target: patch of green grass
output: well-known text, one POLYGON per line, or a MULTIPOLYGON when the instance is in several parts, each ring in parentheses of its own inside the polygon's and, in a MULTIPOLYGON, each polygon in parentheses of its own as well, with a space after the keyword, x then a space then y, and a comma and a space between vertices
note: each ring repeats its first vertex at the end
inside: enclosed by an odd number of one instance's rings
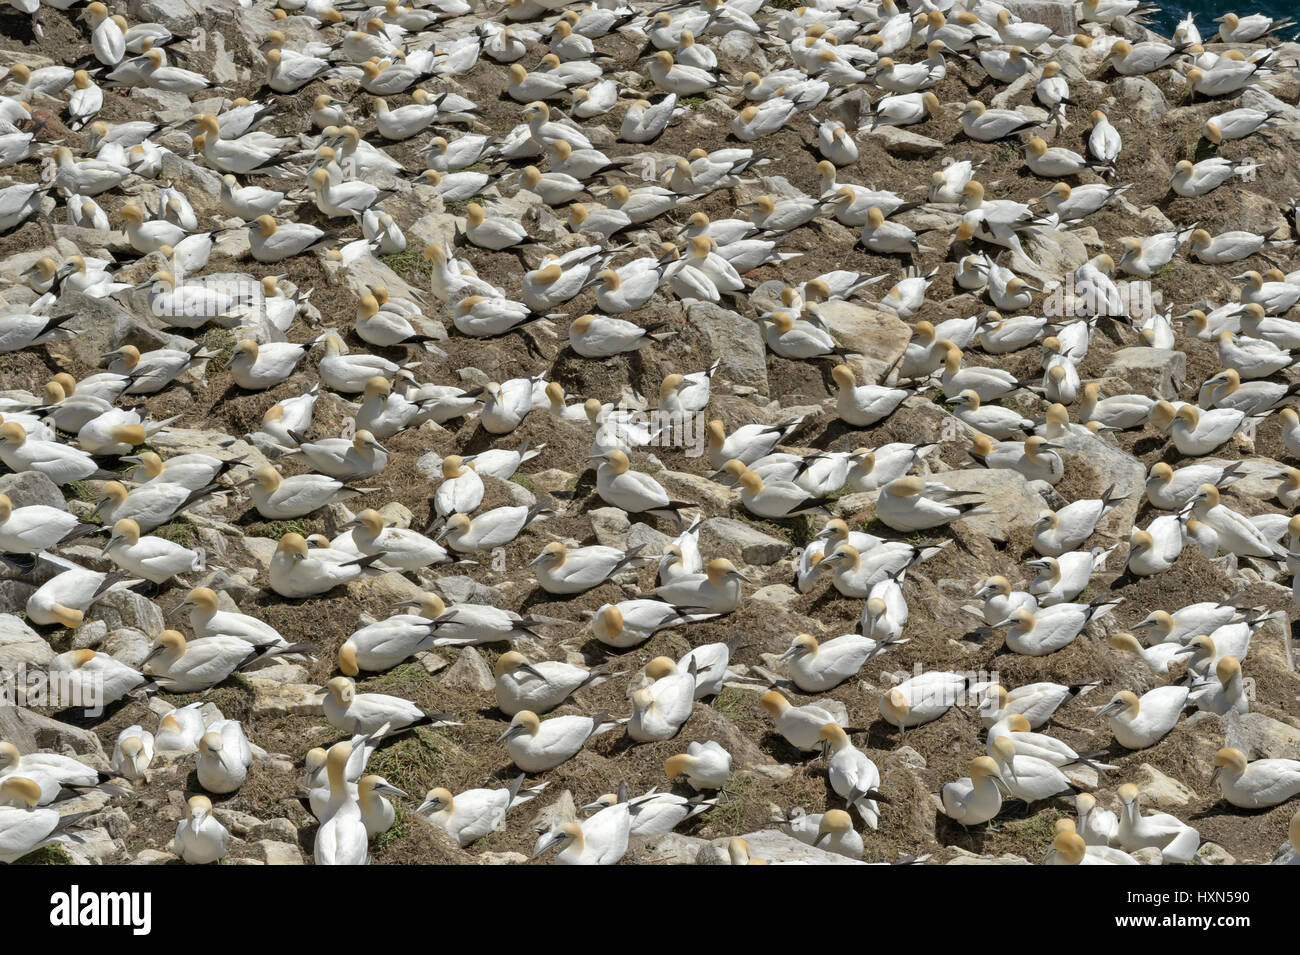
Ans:
POLYGON ((423 248, 415 249, 408 244, 407 248, 401 252, 380 257, 381 262, 405 280, 409 282, 422 279, 428 273, 428 267, 425 263, 422 256, 423 248))
MULTIPOLYGON (((447 761, 440 750, 426 744, 414 733, 383 747, 374 753, 367 765, 367 772, 379 775, 393 785, 408 793, 413 799, 421 800, 428 789, 447 774, 447 761)), ((399 834, 390 830, 387 834, 395 839, 399 834)), ((398 821, 394 826, 396 830, 401 822, 400 809, 398 821)))
POLYGON ((753 709, 754 701, 753 694, 729 687, 724 687, 713 702, 713 709, 720 715, 735 722, 742 722, 753 717, 753 709))
POLYGON ((510 477, 510 481, 532 492, 535 490, 533 483, 529 475, 516 472, 510 477))
POLYGON ((1031 858, 1033 850, 1037 850, 1040 856, 1046 853, 1054 838, 1056 822, 1063 816, 1058 810, 1048 809, 1027 818, 1008 821, 1003 826, 1003 831, 1009 834, 1013 834, 1019 839, 1028 841, 1029 847, 1021 846, 1021 848, 1030 848, 1029 852, 1019 853, 1031 858))
POLYGON ((815 537, 817 530, 811 515, 801 515, 779 520, 758 518, 739 505, 731 509, 730 516, 752 526, 770 536, 784 539, 790 542, 792 546, 799 548, 806 547, 815 537))
POLYGON ((727 800, 709 812, 709 823, 722 832, 739 832, 755 807, 764 803, 765 799, 757 780, 751 776, 733 776, 726 784, 727 800))
POLYGON ((415 662, 408 662, 365 680, 365 691, 383 693, 391 695, 409 697, 426 687, 430 682, 431 678, 421 665, 415 662))
POLYGON ((708 98, 701 94, 699 95, 689 96, 685 97, 680 100, 681 104, 693 111, 697 109, 706 102, 708 98))
POLYGON ((444 208, 447 213, 457 216, 465 216, 467 201, 451 200, 444 199, 444 208))
POLYGON ((888 846, 877 843, 872 832, 868 831, 863 833, 864 848, 862 857, 862 861, 869 863, 894 863, 898 857, 897 852, 888 846))
POLYGON ((233 331, 219 327, 214 327, 209 329, 200 337, 200 341, 205 351, 216 354, 208 360, 208 371, 214 373, 224 370, 227 366, 232 356, 237 340, 233 331))
POLYGON ((172 521, 165 525, 154 529, 151 534, 185 547, 192 547, 198 540, 197 527, 190 518, 184 515, 179 515, 172 521))
POLYGON ((292 519, 294 520, 254 522, 249 525, 246 532, 247 536, 256 537, 263 537, 278 540, 288 533, 297 533, 305 537, 311 532, 305 522, 301 519, 292 519))
POLYGON ((75 865, 74 860, 63 846, 56 844, 51 844, 42 847, 22 857, 16 861, 15 865, 39 865, 43 866, 56 865, 75 865))
POLYGON ((86 481, 73 481, 62 485, 61 490, 65 500, 76 500, 94 503, 98 498, 98 492, 86 481))
POLYGON ((232 675, 220 684, 205 691, 188 694, 171 695, 170 702, 178 707, 201 701, 213 703, 225 718, 241 721, 248 721, 256 695, 255 690, 239 673, 232 675))
POLYGON ((374 840, 373 847, 374 852, 381 852, 401 838, 406 834, 405 811, 400 802, 394 805, 396 815, 393 825, 374 840))

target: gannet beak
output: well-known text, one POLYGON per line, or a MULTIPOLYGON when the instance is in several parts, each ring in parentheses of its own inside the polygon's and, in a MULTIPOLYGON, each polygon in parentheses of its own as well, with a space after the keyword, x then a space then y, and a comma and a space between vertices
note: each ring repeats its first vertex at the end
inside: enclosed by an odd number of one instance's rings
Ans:
POLYGON ((552 831, 540 836, 536 844, 532 858, 536 858, 543 854, 555 846, 560 840, 559 836, 552 831))

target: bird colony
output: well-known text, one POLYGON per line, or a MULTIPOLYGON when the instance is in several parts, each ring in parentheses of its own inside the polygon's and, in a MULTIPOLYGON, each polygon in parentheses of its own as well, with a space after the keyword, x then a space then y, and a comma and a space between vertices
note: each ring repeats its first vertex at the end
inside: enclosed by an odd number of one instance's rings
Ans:
POLYGON ((1300 690, 1290 632, 1300 563, 1300 257, 1296 250, 1300 109, 1294 27, 1259 15, 1183 21, 1169 39, 1148 32, 1137 0, 1003 6, 993 0, 434 1, 417 4, 11 0, 0 14, 0 676, 0 860, 76 863, 909 864, 1295 863, 1300 827, 1300 690))

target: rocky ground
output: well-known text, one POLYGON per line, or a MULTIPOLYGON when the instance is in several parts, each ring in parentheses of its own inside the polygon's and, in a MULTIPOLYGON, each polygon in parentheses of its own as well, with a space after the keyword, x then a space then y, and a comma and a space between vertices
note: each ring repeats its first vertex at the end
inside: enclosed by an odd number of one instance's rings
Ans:
MULTIPOLYGON (((315 660, 257 668, 202 695, 208 706, 242 722, 259 754, 241 791, 213 802, 235 839, 229 863, 308 862, 316 823, 296 800, 305 749, 337 740, 314 696, 349 633, 422 589, 555 619, 541 638, 516 645, 532 657, 612 664, 624 676, 580 693, 558 712, 629 712, 626 687, 649 659, 738 635, 734 682, 668 742, 632 746, 620 730, 601 736, 552 773, 546 794, 512 816, 509 828, 460 851, 413 811, 427 789, 504 785, 516 772, 496 739, 505 724, 493 705, 491 666, 505 646, 430 651, 359 686, 406 697, 429 709, 452 711, 462 726, 417 732, 381 748, 370 768, 413 796, 374 848, 375 863, 524 863, 533 851, 535 816, 555 817, 625 783, 633 794, 667 785, 662 761, 694 740, 718 740, 734 755, 729 799, 673 836, 633 845, 628 862, 696 861, 707 841, 767 829, 774 810, 837 806, 821 759, 796 753, 773 730, 757 699, 772 681, 796 702, 805 702, 776 658, 800 631, 828 637, 855 630, 862 608, 824 583, 803 595, 792 587, 799 551, 815 531, 810 519, 760 523, 707 477, 707 461, 667 447, 638 462, 677 496, 702 504, 705 555, 730 557, 755 583, 738 612, 620 653, 589 639, 582 612, 653 588, 653 564, 570 600, 540 591, 526 563, 550 540, 643 547, 653 557, 674 533, 668 524, 633 522, 595 497, 593 472, 579 470, 590 432, 534 411, 514 434, 495 440, 472 420, 409 431, 385 442, 393 456, 375 491, 290 524, 266 523, 237 491, 217 496, 159 533, 206 549, 210 570, 190 576, 294 639, 315 643, 315 660), (428 527, 439 456, 526 441, 544 450, 508 483, 489 479, 485 507, 552 497, 563 510, 513 542, 500 565, 464 561, 421 577, 387 573, 306 602, 284 600, 268 588, 267 566, 284 530, 335 535, 354 510, 373 506, 403 526, 428 527)), ((1108 637, 1155 611, 1244 592, 1241 604, 1284 612, 1256 635, 1246 667, 1257 696, 1240 728, 1255 756, 1300 758, 1300 682, 1292 663, 1289 588, 1262 567, 1207 559, 1188 547, 1172 571, 1143 581, 1120 575, 1129 526, 1154 517, 1140 497, 1146 468, 1178 454, 1154 428, 1105 439, 1070 438, 1066 478, 1047 502, 1015 473, 960 470, 970 433, 927 391, 874 429, 852 430, 834 417, 828 363, 790 362, 767 353, 752 315, 769 308, 781 287, 834 267, 897 276, 903 261, 865 253, 852 230, 825 219, 793 233, 782 248, 805 256, 749 275, 755 294, 719 307, 657 298, 633 319, 676 332, 662 346, 598 363, 572 354, 562 322, 490 342, 466 339, 431 307, 425 328, 440 338, 415 371, 421 381, 479 384, 534 372, 560 382, 572 397, 654 396, 665 373, 697 371, 720 359, 711 414, 733 426, 808 417, 793 447, 842 450, 899 440, 941 442, 928 467, 954 486, 985 491, 994 513, 939 534, 951 545, 907 576, 908 638, 832 693, 882 772, 886 804, 878 831, 864 833, 870 861, 924 853, 935 863, 1041 860, 1065 801, 967 831, 938 812, 930 796, 984 750, 978 719, 958 709, 900 739, 877 715, 880 691, 915 667, 996 673, 1007 687, 1039 680, 1100 684, 1058 713, 1054 733, 1080 751, 1104 749, 1117 771, 1080 779, 1105 801, 1128 780, 1201 831, 1203 862, 1265 863, 1284 839, 1294 804, 1252 813, 1226 806, 1208 778, 1227 729, 1215 715, 1192 715, 1151 750, 1120 750, 1092 711, 1119 689, 1147 690, 1155 682, 1140 662, 1107 649, 1108 637), (1128 496, 1090 543, 1119 548, 1082 599, 1109 596, 1124 602, 1065 650, 1040 659, 1018 656, 974 631, 961 607, 986 573, 1022 579, 1032 524, 1042 506, 1098 495, 1111 484, 1128 496)), ((1209 230, 1290 228, 1279 211, 1300 193, 1298 83, 1288 74, 1242 102, 1285 110, 1276 127, 1220 152, 1261 163, 1257 178, 1193 200, 1166 191, 1174 162, 1202 155, 1199 127, 1225 103, 1189 103, 1177 73, 1122 80, 1082 71, 1081 50, 1067 47, 1058 54, 1080 112, 1103 105, 1125 139, 1115 181, 1134 183, 1123 200, 1030 248, 1048 285, 1102 250, 1118 255, 1118 239, 1197 223, 1209 230)), ((273 268, 248 261, 242 228, 222 233, 209 273, 280 274, 311 295, 315 322, 296 324, 289 337, 304 342, 327 327, 348 328, 363 284, 382 279, 397 295, 426 287, 418 250, 452 235, 462 209, 417 186, 389 202, 412 247, 380 265, 346 270, 305 255, 273 268)), ((96 604, 78 632, 29 627, 21 614, 32 581, 0 579, 0 669, 38 665, 70 647, 93 647, 137 666, 187 590, 171 585, 155 598, 118 590, 96 604)), ((152 418, 181 417, 150 443, 162 455, 216 450, 225 437, 255 431, 266 408, 316 381, 315 356, 274 390, 243 393, 224 368, 234 337, 216 326, 199 335, 217 354, 203 374, 140 402, 152 418)), ((79 845, 42 851, 49 861, 165 863, 186 796, 198 790, 192 759, 159 759, 131 796, 89 795, 66 808, 97 811, 79 845)), ((1047 189, 1025 171, 1018 147, 965 140, 953 111, 921 126, 861 136, 861 159, 840 171, 841 179, 917 194, 944 156, 979 158, 989 193, 1025 201, 1047 189)), ((271 24, 224 1, 192 9, 132 0, 131 17, 205 26, 208 41, 188 65, 224 81, 231 95, 262 96, 284 114, 271 131, 298 130, 318 85, 287 97, 261 92, 258 44, 271 24)), ((90 375, 104 352, 125 343, 154 347, 170 341, 135 294, 114 300, 75 300, 77 337, 0 358, 0 391, 36 391, 56 371, 90 375)), ((1189 400, 1218 365, 1212 344, 1184 336, 1173 353, 1136 348, 1132 330, 1103 322, 1080 373, 1110 392, 1146 391, 1189 400)), ((197 698, 164 694, 114 705, 102 718, 0 707, 0 738, 76 755, 104 769, 118 731, 197 698)), ((123 237, 67 227, 62 211, 0 237, 0 275, 14 280, 38 255, 107 254, 126 263, 121 281, 147 279, 153 261, 135 262, 123 237)), ((814 124, 803 114, 774 139, 762 179, 692 206, 721 217, 757 193, 817 192, 814 124)), ((703 100, 649 149, 615 142, 621 109, 586 127, 600 148, 663 169, 671 156, 724 143, 732 114, 720 100, 703 100)), ((823 310, 870 382, 892 365, 909 338, 909 324, 868 304, 836 304, 823 310)), ((925 207, 902 218, 924 234, 921 270, 939 269, 923 316, 934 321, 981 311, 987 303, 955 286, 948 244, 956 213, 925 207)), ((1245 460, 1247 475, 1224 498, 1246 514, 1280 510, 1273 475, 1287 464, 1275 421, 1216 456, 1245 460)), ((39 64, 86 52, 85 34, 61 12, 48 9, 45 40, 33 43, 21 19, 7 16, 0 37, 0 65, 39 64)), ((1175 310, 1236 295, 1228 274, 1268 265, 1260 258, 1225 271, 1179 256, 1152 284, 1175 310)), ((114 93, 100 118, 113 122, 148 114, 168 123, 215 105, 142 88, 114 93)), ((89 514, 94 483, 58 488, 37 474, 0 476, 14 504, 46 503, 89 514)), ((481 70, 451 87, 479 102, 485 131, 514 125, 520 106, 502 96, 503 70, 481 70)), ((177 158, 163 173, 185 187, 206 227, 225 229, 212 172, 177 158)), ((997 92, 980 70, 955 60, 937 94, 946 105, 997 92)), ((509 294, 519 291, 520 255, 464 248, 466 258, 509 294)), ((740 33, 718 44, 725 73, 767 68, 763 53, 740 33)), ((515 199, 538 240, 556 251, 572 240, 550 210, 515 199)), ((617 38, 601 42, 622 82, 639 87, 634 43, 617 38)), ((321 396, 311 437, 335 436, 350 412, 337 396, 321 396)), ((873 495, 846 494, 835 505, 852 526, 885 533, 872 518, 873 495)), ((1033 374, 1037 350, 999 358, 968 351, 966 360, 1033 374)), ((1030 105, 1032 81, 994 96, 995 105, 1030 105)), ((108 567, 93 542, 66 549, 88 567, 108 567)), ((85 143, 52 119, 41 139, 85 143)), ((260 464, 263 452, 242 439, 226 451, 260 464)), ((390 150, 416 169, 419 138, 390 150)), ((1074 124, 1057 141, 1078 150, 1088 129, 1074 124)), ((1011 403, 1032 416, 1044 405, 1023 391, 1011 403)), ((0 289, 6 305, 31 301, 18 284, 0 289)), ((575 317, 595 307, 589 291, 564 309, 575 317)), ((158 141, 187 156, 185 137, 169 131, 158 141)), ((128 194, 100 197, 112 219, 128 194)), ((664 236, 677 228, 672 215, 650 225, 664 236)), ((35 163, 6 171, 30 182, 35 163)))

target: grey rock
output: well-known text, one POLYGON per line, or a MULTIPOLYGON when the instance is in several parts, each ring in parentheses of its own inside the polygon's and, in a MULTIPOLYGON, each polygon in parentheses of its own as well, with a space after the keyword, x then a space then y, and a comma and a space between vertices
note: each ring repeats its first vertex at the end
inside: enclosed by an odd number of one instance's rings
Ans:
POLYGON ((628 545, 627 536, 631 523, 626 512, 616 507, 600 507, 592 510, 589 514, 593 531, 599 544, 626 550, 628 545))
POLYGON ((1005 0, 1001 4, 1015 16, 1023 20, 1050 26, 1058 36, 1069 36, 1077 31, 1077 22, 1074 4, 1065 0, 1005 0))
POLYGON ((780 606, 783 606, 799 598, 798 592, 792 587, 786 584, 775 584, 760 588, 749 595, 749 599, 762 601, 780 606))
MULTIPOLYGON (((1012 256, 1011 267, 1039 282, 1046 288, 1054 285, 1087 261, 1089 254, 1084 242, 1076 232, 1044 229, 1036 232, 1024 246, 1029 258, 1017 253, 1012 256)), ((1046 314, 1059 316, 1072 313, 1060 292, 1054 291, 1045 301, 1043 307, 1046 314)))
POLYGON ((1143 762, 1138 771, 1143 774, 1141 778, 1134 780, 1143 796, 1149 799, 1151 803, 1163 810, 1174 810, 1187 806, 1196 801, 1197 796, 1191 789, 1175 779, 1168 776, 1152 765, 1143 762))
POLYGON ((640 557, 657 557, 662 555, 668 545, 672 543, 672 538, 647 524, 638 522, 631 525, 627 534, 627 549, 640 547, 640 557))
POLYGON ((1145 347, 1131 347, 1116 350, 1111 357, 1111 363, 1103 373, 1125 378, 1134 386, 1133 390, 1171 400, 1176 398, 1187 373, 1186 355, 1182 352, 1145 347))
POLYGON ((1113 496, 1126 497, 1099 523, 1098 532, 1127 540, 1129 529, 1143 500, 1145 489, 1146 470, 1140 462, 1116 446, 1098 437, 1072 428, 1062 437, 1053 441, 1062 447, 1067 455, 1074 455, 1086 462, 1098 472, 1096 493, 1100 495, 1107 487, 1114 486, 1113 496))
POLYGON ((849 352, 853 353, 850 364, 856 364, 865 384, 879 384, 888 370, 895 363, 906 347, 911 335, 911 328, 894 314, 870 307, 839 300, 822 303, 821 314, 833 338, 849 352))
POLYGON ((1207 842, 1201 846, 1196 855, 1200 862, 1207 865, 1232 865, 1236 863, 1236 858, 1222 846, 1213 842, 1207 842))
POLYGON ((163 865, 168 864, 179 858, 169 851, 153 849, 145 849, 136 854, 130 865, 163 865))
POLYGON ((436 587, 449 604, 465 603, 485 604, 500 608, 504 606, 503 596, 497 588, 479 583, 471 578, 462 576, 437 578, 436 587))
POLYGON ((7 614, 0 614, 0 669, 10 670, 22 666, 43 665, 53 658, 54 652, 44 640, 29 626, 17 616, 7 614))
POLYGON ((1031 526, 1047 506, 1041 495, 1031 488, 1022 475, 1008 469, 968 469, 945 472, 941 477, 941 482, 955 490, 972 491, 982 493, 988 513, 963 518, 962 523, 974 533, 999 541, 1005 540, 1013 529, 1031 526))
POLYGON ((305 861, 302 852, 295 843, 279 841, 268 839, 262 839, 253 844, 253 849, 264 863, 268 865, 304 865, 305 861))
POLYGON ((57 485, 41 471, 31 470, 0 476, 0 492, 8 496, 15 508, 36 505, 43 505, 67 511, 67 505, 57 485))
POLYGON ((130 0, 127 7, 128 13, 135 22, 160 22, 174 33, 183 34, 192 32, 198 24, 198 17, 204 6, 194 0, 169 0, 165 3, 160 0, 130 0))
POLYGON ((710 553, 716 548, 722 556, 739 554, 744 563, 763 566, 774 564, 789 552, 790 546, 788 541, 772 536, 742 521, 719 517, 706 522, 702 528, 702 535, 708 543, 707 549, 710 553))
POLYGON ((485 852, 476 856, 476 864, 483 865, 516 865, 525 864, 529 858, 522 853, 506 851, 504 852, 485 852))
POLYGON ((153 601, 133 591, 119 588, 107 592, 96 601, 87 614, 87 620, 103 620, 110 631, 126 628, 133 628, 143 632, 151 640, 156 639, 165 627, 164 614, 153 601))
POLYGON ((254 840, 269 840, 283 842, 294 842, 297 837, 297 828, 291 820, 281 817, 269 819, 256 824, 249 831, 248 836, 254 840))
POLYGON ((132 627, 123 627, 110 630, 103 641, 101 650, 123 663, 137 669, 142 666, 152 647, 154 640, 147 633, 132 627))
POLYGON ((35 749, 79 756, 93 756, 101 760, 108 759, 98 737, 93 731, 70 725, 21 707, 2 706, 0 710, 0 726, 4 731, 4 739, 31 740, 31 747, 19 746, 22 750, 35 749))
POLYGON ((0 580, 0 606, 15 608, 23 607, 32 594, 36 592, 37 587, 23 580, 11 579, 0 580))
POLYGON ((634 837, 629 847, 629 853, 648 864, 675 865, 689 865, 698 863, 701 852, 707 848, 712 852, 712 846, 707 840, 672 832, 661 836, 649 837, 634 837))
MULTIPOLYGON (((861 863, 841 855, 810 846, 776 829, 768 829, 741 835, 749 845, 750 860, 761 859, 770 863, 783 862, 795 862, 813 865, 852 865, 861 863)), ((730 837, 724 837, 710 841, 714 851, 720 855, 723 865, 727 862, 730 837)))
POLYGON ((252 711, 255 716, 297 715, 319 715, 322 711, 322 697, 318 694, 319 684, 303 683, 285 683, 261 678, 255 671, 242 678, 256 691, 252 711))
POLYGON ((1030 865, 1028 861, 1022 857, 1009 854, 998 856, 982 856, 970 854, 962 850, 960 855, 950 860, 945 864, 950 866, 957 865, 1030 865))
POLYGON ((757 323, 732 311, 710 303, 694 303, 687 308, 688 322, 705 330, 711 342, 714 354, 721 362, 719 376, 736 384, 751 386, 766 394, 768 388, 765 345, 757 323))
POLYGON ((446 686, 463 688, 485 692, 493 690, 495 682, 492 672, 479 652, 472 645, 461 649, 455 662, 441 677, 440 682, 446 686))
POLYGON ((1160 117, 1167 109, 1165 98, 1159 87, 1145 77, 1124 77, 1111 84, 1111 90, 1118 99, 1132 110, 1148 118, 1160 117))
POLYGON ((944 144, 932 138, 896 126, 880 126, 866 134, 871 138, 880 141, 886 151, 892 154, 913 157, 930 157, 945 149, 944 144))

